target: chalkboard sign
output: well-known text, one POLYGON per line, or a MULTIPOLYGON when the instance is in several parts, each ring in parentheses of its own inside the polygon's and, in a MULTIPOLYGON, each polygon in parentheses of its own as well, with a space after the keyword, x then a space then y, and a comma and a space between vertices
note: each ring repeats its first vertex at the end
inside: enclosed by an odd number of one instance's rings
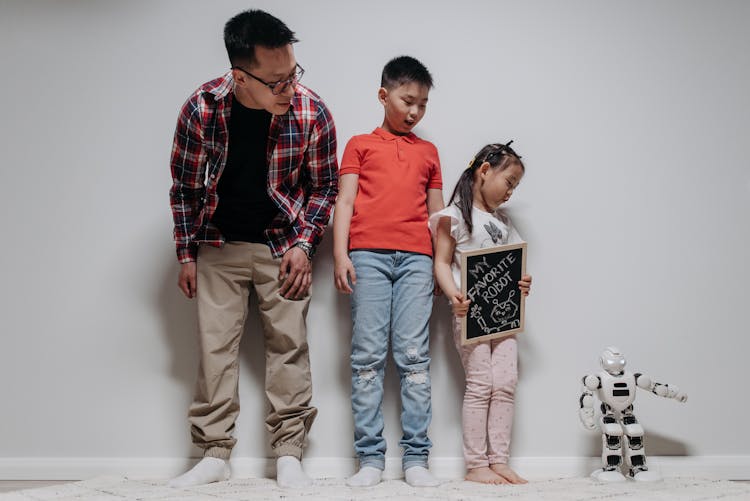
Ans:
POLYGON ((509 335, 522 331, 524 326, 524 311, 525 299, 518 286, 518 282, 525 273, 526 263, 526 243, 520 243, 488 248, 461 253, 461 284, 463 296, 471 301, 467 315, 461 319, 462 333, 462 344, 468 344, 509 335))

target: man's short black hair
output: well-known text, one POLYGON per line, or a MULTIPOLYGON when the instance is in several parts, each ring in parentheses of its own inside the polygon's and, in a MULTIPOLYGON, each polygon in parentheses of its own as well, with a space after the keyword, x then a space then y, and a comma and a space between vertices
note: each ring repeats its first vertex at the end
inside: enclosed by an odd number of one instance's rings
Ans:
POLYGON ((433 82, 432 77, 428 70, 421 62, 414 58, 409 56, 399 56, 389 61, 384 67, 381 78, 381 86, 387 89, 391 89, 407 83, 414 82, 424 85, 430 90, 433 86, 433 82))
POLYGON ((232 66, 239 64, 245 64, 250 66, 256 62, 255 53, 255 46, 261 46, 271 48, 277 48, 297 42, 295 35, 281 20, 261 10, 246 10, 236 15, 227 22, 224 29, 224 40, 229 59, 232 66))

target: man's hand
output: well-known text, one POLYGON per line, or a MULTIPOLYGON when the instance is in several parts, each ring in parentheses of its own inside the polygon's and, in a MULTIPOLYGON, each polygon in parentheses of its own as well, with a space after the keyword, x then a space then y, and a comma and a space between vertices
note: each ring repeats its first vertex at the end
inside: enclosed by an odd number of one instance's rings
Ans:
POLYGON ((334 272, 335 286, 339 292, 351 294, 353 291, 349 284, 349 280, 351 280, 352 285, 356 285, 356 273, 353 264, 348 256, 334 259, 334 272))
POLYGON ((178 278, 178 287, 186 297, 191 299, 196 296, 197 286, 197 271, 196 261, 184 263, 181 266, 178 278))
POLYGON ((301 248, 294 246, 289 249, 284 255, 281 261, 279 273, 279 281, 283 282, 279 290, 279 294, 286 299, 300 299, 304 297, 308 294, 312 281, 312 272, 311 263, 306 254, 301 248))

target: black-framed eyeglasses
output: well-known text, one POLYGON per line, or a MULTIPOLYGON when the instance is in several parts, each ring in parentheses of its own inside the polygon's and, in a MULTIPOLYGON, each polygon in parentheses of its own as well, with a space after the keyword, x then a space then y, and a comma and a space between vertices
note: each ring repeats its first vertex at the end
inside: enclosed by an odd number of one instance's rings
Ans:
POLYGON ((305 70, 297 63, 292 76, 288 78, 274 82, 267 82, 249 72, 243 68, 238 66, 232 66, 232 69, 236 69, 241 71, 250 77, 268 87, 274 95, 278 95, 284 92, 289 86, 297 83, 303 77, 305 70))

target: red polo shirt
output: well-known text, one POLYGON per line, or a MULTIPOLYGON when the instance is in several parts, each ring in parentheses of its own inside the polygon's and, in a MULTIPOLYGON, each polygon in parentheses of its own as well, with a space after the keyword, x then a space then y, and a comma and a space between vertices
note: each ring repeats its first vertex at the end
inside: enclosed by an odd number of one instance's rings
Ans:
POLYGON ((358 190, 351 219, 349 249, 387 249, 414 252, 432 256, 432 242, 428 226, 427 189, 442 189, 442 179, 437 149, 431 142, 420 139, 412 133, 404 136, 397 136, 377 127, 372 133, 352 137, 345 148, 339 174, 358 174, 358 190))

